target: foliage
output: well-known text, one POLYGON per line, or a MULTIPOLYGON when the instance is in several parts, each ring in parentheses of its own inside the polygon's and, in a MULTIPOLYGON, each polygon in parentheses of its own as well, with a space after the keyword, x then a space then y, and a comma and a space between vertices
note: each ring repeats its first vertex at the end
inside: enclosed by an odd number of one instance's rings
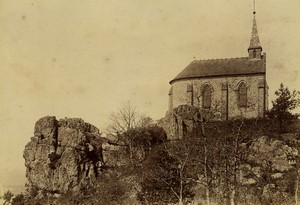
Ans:
MULTIPOLYGON (((131 203, 129 197, 130 193, 133 192, 133 188, 139 183, 139 177, 142 177, 141 163, 144 161, 150 151, 156 146, 163 143, 166 139, 166 135, 162 128, 152 125, 154 126, 142 127, 128 130, 122 135, 126 135, 127 143, 130 143, 133 163, 126 166, 118 167, 108 170, 102 170, 97 179, 96 184, 84 187, 80 192, 81 193, 68 192, 62 195, 57 199, 50 197, 50 202, 61 204, 88 204, 86 205, 93 204, 126 204, 125 202, 131 203)), ((38 202, 42 204, 47 203, 47 194, 41 199, 36 199, 37 192, 34 186, 30 191, 35 199, 35 202, 38 202)))
MULTIPOLYGON (((118 133, 119 139, 118 143, 126 146, 131 162, 129 165, 108 170, 103 170, 99 175, 97 183, 92 186, 86 187, 78 193, 68 192, 57 198, 44 196, 44 198, 34 203, 47 204, 48 200, 54 204, 63 204, 67 205, 80 204, 86 205, 95 204, 137 204, 128 201, 135 191, 132 190, 137 190, 139 201, 144 204, 168 204, 172 203, 187 204, 193 200, 197 201, 206 200, 207 204, 211 202, 215 204, 234 204, 245 202, 250 198, 241 194, 244 192, 251 193, 254 197, 258 197, 255 202, 262 203, 261 197, 262 193, 250 188, 242 186, 239 175, 241 168, 241 164, 245 162, 248 151, 249 145, 259 137, 264 135, 272 136, 277 125, 276 121, 271 119, 258 119, 250 120, 242 119, 233 121, 219 122, 202 122, 196 125, 193 131, 189 133, 181 140, 170 142, 166 140, 166 135, 162 128, 154 125, 129 128, 122 132, 118 133)), ((34 188, 31 195, 36 196, 37 194, 34 188)), ((262 191, 266 183, 264 184, 258 188, 262 191)), ((55 161, 55 156, 48 156, 53 158, 55 161)), ((21 195, 19 199, 21 205, 21 195)))
POLYGON ((11 205, 25 205, 25 197, 22 193, 17 195, 12 199, 11 205))
POLYGON ((14 195, 13 194, 10 190, 7 190, 3 195, 3 200, 5 201, 4 204, 10 203, 11 200, 14 195))
POLYGON ((283 132, 283 124, 289 122, 296 117, 296 115, 292 114, 291 110, 292 111, 300 105, 300 100, 299 95, 300 93, 295 90, 291 91, 281 83, 279 88, 276 92, 275 90, 275 95, 278 97, 272 102, 273 108, 269 111, 268 116, 271 118, 277 119, 279 123, 280 132, 283 132))
MULTIPOLYGON (((165 203, 163 204, 173 203, 177 202, 182 194, 184 199, 190 199, 193 195, 191 191, 191 183, 187 181, 184 181, 183 177, 186 177, 187 170, 185 166, 180 161, 179 157, 173 155, 164 145, 161 145, 156 147, 152 150, 151 155, 145 160, 144 165, 144 176, 143 180, 141 184, 142 188, 139 194, 139 200, 144 203, 165 203), (181 183, 183 188, 181 193, 181 183)), ((176 146, 180 144, 179 141, 177 145, 172 145, 176 146)))
POLYGON ((65 193, 55 196, 49 193, 44 194, 42 197, 36 198, 25 197, 22 195, 18 195, 14 199, 12 205, 24 205, 53 204, 57 204, 74 205, 78 204, 85 205, 90 205, 94 204, 101 205, 105 205, 109 204, 114 205, 124 204, 123 202, 128 196, 128 192, 134 187, 128 182, 123 180, 122 176, 114 172, 109 173, 107 172, 100 176, 99 177, 97 182, 91 186, 87 186, 82 188, 79 192, 75 192, 69 191, 65 193))
POLYGON ((88 205, 92 204, 103 205, 111 204, 113 205, 122 204, 122 202, 126 196, 126 194, 130 188, 127 183, 121 180, 119 176, 115 173, 111 173, 109 174, 107 173, 99 177, 99 179, 95 185, 83 188, 79 193, 75 193, 70 191, 61 195, 61 196, 57 198, 52 198, 49 200, 58 204, 63 204, 70 205, 79 204, 88 205))
POLYGON ((29 186, 28 188, 27 186, 27 191, 28 199, 35 199, 36 197, 39 193, 39 188, 36 186, 29 186))
POLYGON ((115 152, 113 157, 123 162, 120 164, 126 165, 130 164, 130 166, 140 166, 142 161, 144 160, 151 149, 155 146, 164 142, 167 138, 165 133, 163 129, 155 125, 147 127, 142 127, 128 130, 122 134, 118 134, 118 140, 113 143, 117 145, 121 148, 116 152, 115 152))
MULTIPOLYGON (((152 119, 142 114, 137 111, 136 107, 129 102, 127 102, 119 109, 115 112, 111 114, 110 119, 111 123, 107 129, 110 134, 116 136, 117 140, 117 144, 125 146, 127 150, 127 154, 129 155, 130 163, 133 165, 136 160, 140 161, 143 160, 147 151, 153 144, 158 143, 154 140, 159 140, 154 136, 160 132, 152 123, 152 119)), ((162 137, 159 134, 158 137, 162 137)))
POLYGON ((182 203, 194 200, 206 200, 206 203, 213 202, 219 204, 228 204, 233 203, 237 204, 241 199, 242 195, 239 194, 242 186, 239 180, 240 168, 241 164, 245 163, 248 152, 248 146, 259 137, 266 135, 277 137, 274 133, 274 128, 277 124, 273 120, 259 119, 248 120, 243 119, 234 121, 218 122, 204 122, 203 125, 199 124, 195 126, 193 132, 187 134, 184 139, 165 143, 155 147, 149 152, 143 164, 144 172, 144 177, 141 184, 142 188, 139 194, 139 200, 146 204, 159 203, 165 204, 178 202, 182 193, 182 203))
POLYGON ((127 146, 127 151, 129 154, 130 159, 133 161, 133 164, 138 164, 144 160, 149 152, 153 147, 162 143, 167 140, 166 139, 166 135, 163 129, 157 126, 151 126, 147 127, 143 127, 134 129, 131 129, 127 131, 120 136, 120 140, 121 139, 125 140, 124 144, 127 146))

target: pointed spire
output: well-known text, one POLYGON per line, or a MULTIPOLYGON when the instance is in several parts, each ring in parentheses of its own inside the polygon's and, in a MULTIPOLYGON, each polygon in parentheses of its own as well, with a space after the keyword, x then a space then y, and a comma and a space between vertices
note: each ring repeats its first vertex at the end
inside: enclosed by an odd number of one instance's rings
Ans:
POLYGON ((255 0, 254 0, 254 4, 253 19, 253 23, 251 36, 250 43, 248 50, 253 49, 262 48, 260 44, 260 43, 257 27, 255 15, 256 14, 255 7, 255 0))

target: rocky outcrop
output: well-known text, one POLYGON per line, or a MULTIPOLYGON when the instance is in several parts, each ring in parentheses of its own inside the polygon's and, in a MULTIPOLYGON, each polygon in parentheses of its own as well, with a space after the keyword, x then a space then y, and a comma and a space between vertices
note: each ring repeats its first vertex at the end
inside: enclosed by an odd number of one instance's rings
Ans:
POLYGON ((162 119, 158 122, 158 126, 162 127, 166 133, 167 135, 168 140, 173 140, 182 139, 188 133, 192 131, 195 126, 199 126, 201 120, 206 121, 220 121, 221 117, 220 118, 221 114, 218 112, 213 112, 209 110, 201 110, 199 107, 185 104, 186 105, 181 105, 168 111, 163 119, 162 119))
MULTIPOLYGON (((55 194, 56 193, 62 194, 70 191, 75 193, 94 184, 99 179, 98 176, 105 176, 110 177, 110 174, 104 174, 103 169, 114 167, 122 168, 118 170, 128 169, 132 164, 128 157, 128 151, 123 143, 118 142, 117 138, 106 136, 102 137, 96 127, 77 118, 71 118, 58 120, 54 117, 47 116, 35 122, 34 135, 26 146, 24 152, 25 164, 27 169, 26 174, 28 181, 29 189, 36 189, 55 194)), ((293 203, 295 198, 295 192, 300 189, 298 172, 299 166, 299 135, 291 134, 284 134, 279 137, 256 136, 241 142, 239 151, 240 155, 232 155, 233 159, 237 159, 238 164, 230 160, 226 163, 226 176, 223 181, 237 180, 228 184, 238 185, 237 192, 240 204, 286 204, 293 203), (230 175, 232 170, 227 170, 227 166, 236 169, 234 174, 230 175)), ((184 134, 198 126, 202 119, 199 109, 195 107, 186 105, 173 109, 161 123, 168 135, 168 139, 179 139, 183 138, 184 134)), ((140 181, 134 176, 127 176, 120 181, 131 187, 128 200, 135 199, 137 192, 140 188, 140 181)), ((200 199, 204 190, 200 187, 197 192, 200 199)), ((233 191, 235 187, 228 186, 227 194, 233 191)), ((124 204, 136 204, 135 202, 129 201, 124 204)), ((222 122, 217 125, 222 126, 222 122)), ((111 169, 105 173, 110 173, 111 169)), ((116 172, 116 176, 120 173, 116 172)), ((221 178, 220 183, 223 183, 221 178)))
POLYGON ((240 178, 241 186, 241 193, 249 193, 245 195, 244 202, 250 204, 255 204, 255 202, 262 204, 289 204, 294 202, 295 190, 298 186, 296 181, 298 173, 297 174, 296 160, 298 157, 298 152, 297 147, 289 146, 283 141, 277 139, 273 139, 266 136, 262 136, 253 141, 250 145, 243 145, 244 150, 243 153, 245 157, 243 162, 240 167, 241 171, 240 178))
POLYGON ((185 136, 185 134, 193 129, 196 123, 200 122, 201 115, 200 113, 200 109, 197 107, 189 105, 181 105, 167 112, 165 118, 164 118, 157 124, 163 128, 167 135, 168 140, 172 140, 181 139, 185 136))
POLYGON ((100 172, 103 164, 102 147, 102 140, 100 136, 99 131, 96 127, 78 118, 73 118, 57 120, 55 117, 44 117, 37 121, 34 128, 34 135, 29 143, 26 145, 23 156, 25 160, 26 172, 26 176, 28 180, 29 189, 34 188, 54 193, 63 193, 69 191, 78 191, 83 187, 94 182, 100 172))

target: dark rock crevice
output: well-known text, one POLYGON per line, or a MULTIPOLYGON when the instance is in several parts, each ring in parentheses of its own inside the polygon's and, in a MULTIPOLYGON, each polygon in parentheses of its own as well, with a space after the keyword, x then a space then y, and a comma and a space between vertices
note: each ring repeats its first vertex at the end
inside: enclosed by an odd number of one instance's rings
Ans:
POLYGON ((55 122, 55 126, 52 131, 53 135, 52 143, 54 147, 54 151, 56 152, 58 147, 58 125, 56 120, 55 122))
POLYGON ((55 191, 59 191, 59 193, 64 193, 71 190, 72 191, 79 191, 81 187, 92 182, 97 180, 97 178, 101 173, 99 172, 101 164, 103 164, 102 146, 102 142, 99 131, 96 127, 78 118, 66 118, 62 120, 58 120, 54 117, 44 117, 36 122, 34 130, 34 136, 26 146, 24 152, 25 165, 27 169, 26 174, 29 183, 29 187, 36 187, 41 190, 55 191))

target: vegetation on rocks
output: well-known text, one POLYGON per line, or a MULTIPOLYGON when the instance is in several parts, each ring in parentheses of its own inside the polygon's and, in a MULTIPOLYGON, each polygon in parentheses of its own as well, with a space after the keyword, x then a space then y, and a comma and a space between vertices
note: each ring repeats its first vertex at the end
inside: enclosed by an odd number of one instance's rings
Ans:
MULTIPOLYGON (((112 163, 108 167, 104 160, 98 175, 91 183, 81 186, 80 190, 70 190, 63 192, 49 192, 38 187, 24 196, 24 204, 45 204, 49 203, 56 204, 160 204, 186 204, 190 203, 199 204, 286 204, 294 201, 296 192, 294 188, 298 186, 294 179, 297 178, 297 169, 294 163, 298 158, 298 143, 296 134, 282 135, 275 131, 278 124, 275 120, 260 119, 262 120, 239 120, 223 122, 196 122, 193 132, 189 132, 180 140, 167 141, 163 129, 154 125, 152 126, 130 129, 122 134, 131 139, 131 151, 126 144, 122 142, 123 136, 113 142, 106 141, 106 146, 113 146, 119 148, 110 150, 115 154, 107 155, 110 159, 122 157, 123 163, 119 164, 112 163), (289 144, 286 139, 293 140, 289 144)), ((18 200, 22 199, 21 195, 18 200)))
MULTIPOLYGON (((268 114, 268 118, 262 119, 239 119, 228 121, 206 121, 197 107, 179 108, 174 112, 186 127, 175 127, 176 131, 172 131, 172 140, 168 140, 162 124, 169 121, 163 120, 158 125, 154 124, 150 118, 140 114, 135 107, 128 103, 111 116, 112 122, 108 129, 109 133, 105 136, 96 127, 79 119, 68 119, 58 120, 54 117, 43 117, 35 125, 34 136, 25 148, 24 155, 28 181, 27 192, 19 195, 7 197, 6 202, 14 205, 45 204, 63 204, 67 205, 80 204, 86 205, 117 204, 176 204, 180 205, 193 204, 211 204, 234 205, 242 204, 253 205, 259 204, 264 205, 294 204, 299 202, 299 179, 300 123, 296 115, 290 112, 300 104, 296 92, 290 92, 282 84, 276 93, 278 97, 273 103, 273 107, 268 114), (180 138, 176 137, 177 133, 183 134, 180 138), (182 113, 186 108, 189 112, 182 113)), ((169 124, 167 132, 174 128, 169 124)))

